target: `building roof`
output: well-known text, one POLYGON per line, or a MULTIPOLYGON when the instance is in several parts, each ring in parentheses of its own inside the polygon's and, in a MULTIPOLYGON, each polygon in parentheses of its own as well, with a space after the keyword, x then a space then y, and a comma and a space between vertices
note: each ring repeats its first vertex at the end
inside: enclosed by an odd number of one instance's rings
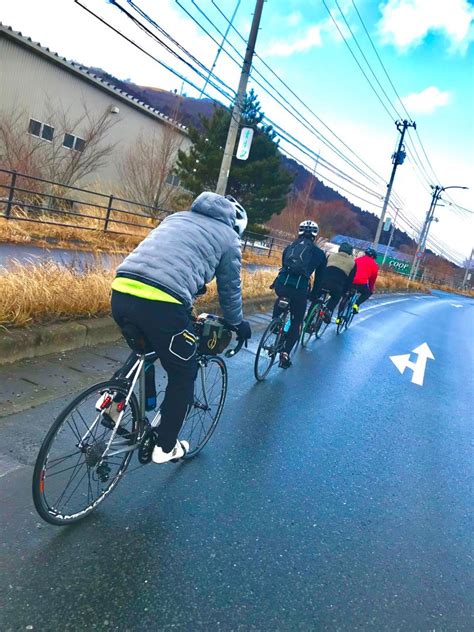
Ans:
MULTIPOLYGON (((331 240, 332 243, 339 244, 346 242, 350 243, 354 247, 360 250, 364 250, 372 246, 372 242, 359 239, 343 235, 336 235, 331 240)), ((377 248, 377 253, 384 255, 385 253, 392 258, 404 261, 409 261, 411 260, 409 256, 397 250, 391 246, 389 247, 385 245, 379 244, 377 248)))
POLYGON ((89 71, 89 69, 75 62, 70 61, 38 43, 33 41, 30 37, 24 36, 21 32, 15 31, 11 27, 0 22, 0 36, 4 36, 55 64, 72 73, 102 90, 110 93, 115 97, 125 102, 129 105, 141 111, 145 114, 159 120, 163 123, 170 125, 176 128, 184 134, 187 134, 187 128, 156 109, 135 97, 120 89, 89 71))

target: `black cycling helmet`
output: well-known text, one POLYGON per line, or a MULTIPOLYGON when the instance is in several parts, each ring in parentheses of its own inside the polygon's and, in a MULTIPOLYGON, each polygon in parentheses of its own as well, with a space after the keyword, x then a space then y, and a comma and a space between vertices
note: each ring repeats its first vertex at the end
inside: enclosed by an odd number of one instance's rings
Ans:
POLYGON ((345 253, 349 255, 352 255, 353 253, 353 247, 347 242, 343 242, 339 247, 339 252, 345 253))
POLYGON ((370 257, 374 259, 376 259, 377 255, 377 251, 373 248, 370 247, 366 249, 365 254, 370 257))

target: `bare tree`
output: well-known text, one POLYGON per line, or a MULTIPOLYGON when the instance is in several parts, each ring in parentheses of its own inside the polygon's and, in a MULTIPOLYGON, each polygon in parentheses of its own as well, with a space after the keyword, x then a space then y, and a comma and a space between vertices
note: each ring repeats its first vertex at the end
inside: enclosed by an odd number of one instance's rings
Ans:
POLYGON ((70 114, 70 110, 59 109, 49 104, 47 105, 48 118, 55 123, 55 132, 50 146, 45 148, 45 168, 49 179, 54 180, 66 186, 73 185, 99 170, 106 164, 116 145, 108 140, 109 133, 119 120, 107 110, 97 114, 92 114, 86 103, 82 103, 82 113, 74 117, 70 114), (69 148, 65 145, 66 135, 73 136, 75 145, 69 148), (76 138, 80 141, 78 144, 76 138))
POLYGON ((0 167, 56 181, 66 186, 74 184, 103 167, 116 145, 108 141, 109 132, 118 121, 108 111, 93 115, 84 102, 82 112, 74 118, 69 111, 61 107, 53 106, 49 101, 45 109, 45 117, 54 129, 53 139, 47 141, 28 133, 29 118, 26 110, 17 108, 6 111, 0 111, 0 167), (74 138, 74 145, 68 148, 65 144, 66 134, 74 138))
POLYGON ((25 111, 13 107, 8 110, 0 110, 0 167, 5 169, 27 173, 31 175, 38 176, 42 175, 41 146, 35 138, 27 133, 27 128, 28 122, 25 111))
POLYGON ((178 151, 182 143, 183 138, 173 125, 164 124, 161 131, 148 136, 141 134, 133 145, 125 153, 118 166, 118 170, 122 185, 123 197, 136 200, 156 209, 169 206, 176 194, 176 188, 169 183, 169 179, 172 174, 178 151))

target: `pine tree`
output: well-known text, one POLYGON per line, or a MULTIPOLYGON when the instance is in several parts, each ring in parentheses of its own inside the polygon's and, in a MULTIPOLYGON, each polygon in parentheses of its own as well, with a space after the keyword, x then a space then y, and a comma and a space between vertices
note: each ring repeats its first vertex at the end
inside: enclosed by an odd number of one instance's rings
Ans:
MULTIPOLYGON (((263 123, 264 115, 253 89, 246 98, 242 115, 242 126, 254 128, 254 136, 249 157, 246 162, 233 158, 226 192, 232 195, 247 209, 250 224, 262 224, 274 214, 280 213, 286 205, 286 197, 293 179, 292 175, 282 167, 276 135, 272 127, 263 123)), ((196 195, 205 190, 215 190, 227 135, 230 118, 230 113, 222 108, 216 108, 211 119, 201 118, 202 131, 195 128, 189 128, 189 137, 193 144, 188 152, 179 151, 176 172, 180 178, 182 185, 196 195)))

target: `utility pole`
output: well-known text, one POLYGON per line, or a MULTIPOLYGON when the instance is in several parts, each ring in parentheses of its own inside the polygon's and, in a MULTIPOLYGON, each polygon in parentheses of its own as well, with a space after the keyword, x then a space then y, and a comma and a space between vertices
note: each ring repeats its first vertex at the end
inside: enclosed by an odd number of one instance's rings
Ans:
POLYGON ((416 279, 416 276, 418 272, 420 261, 423 255, 431 222, 434 220, 434 211, 441 192, 442 188, 437 185, 431 189, 433 189, 432 197, 429 209, 426 215, 422 230, 421 230, 417 247, 413 260, 410 276, 410 280, 416 279))
POLYGON ((469 261, 466 268, 462 285, 462 289, 465 289, 466 284, 468 280, 468 276, 470 275, 471 265, 474 254, 474 248, 472 248, 470 256, 469 261))
POLYGON ((427 240, 430 227, 433 221, 439 221, 434 216, 435 209, 440 199, 441 193, 449 189, 468 189, 468 187, 462 186, 453 186, 443 187, 439 185, 430 187, 434 190, 433 191, 430 207, 427 213, 423 227, 421 231, 418 245, 412 263, 412 268, 409 279, 411 280, 415 279, 418 272, 420 262, 426 247, 427 240))
POLYGON ((373 244, 374 249, 377 250, 379 243, 386 212, 389 202, 394 180, 397 167, 404 162, 406 155, 403 143, 405 134, 408 127, 412 127, 416 130, 416 123, 413 121, 402 120, 404 121, 396 121, 396 127, 400 134, 400 137, 397 151, 393 154, 392 159, 393 166, 390 179, 387 188, 387 192, 385 197, 381 215, 373 244))
POLYGON ((388 249, 390 248, 394 234, 395 228, 395 222, 397 218, 400 209, 398 208, 397 207, 396 211, 392 224, 390 236, 388 243, 385 250, 383 259, 381 265, 382 267, 385 263, 388 249))
POLYGON ((237 136, 241 115, 244 100, 254 52, 262 12, 263 8, 264 0, 256 0, 256 4, 253 19, 246 51, 243 64, 236 98, 232 112, 224 153, 221 165, 216 191, 217 194, 225 195, 229 173, 237 136))

